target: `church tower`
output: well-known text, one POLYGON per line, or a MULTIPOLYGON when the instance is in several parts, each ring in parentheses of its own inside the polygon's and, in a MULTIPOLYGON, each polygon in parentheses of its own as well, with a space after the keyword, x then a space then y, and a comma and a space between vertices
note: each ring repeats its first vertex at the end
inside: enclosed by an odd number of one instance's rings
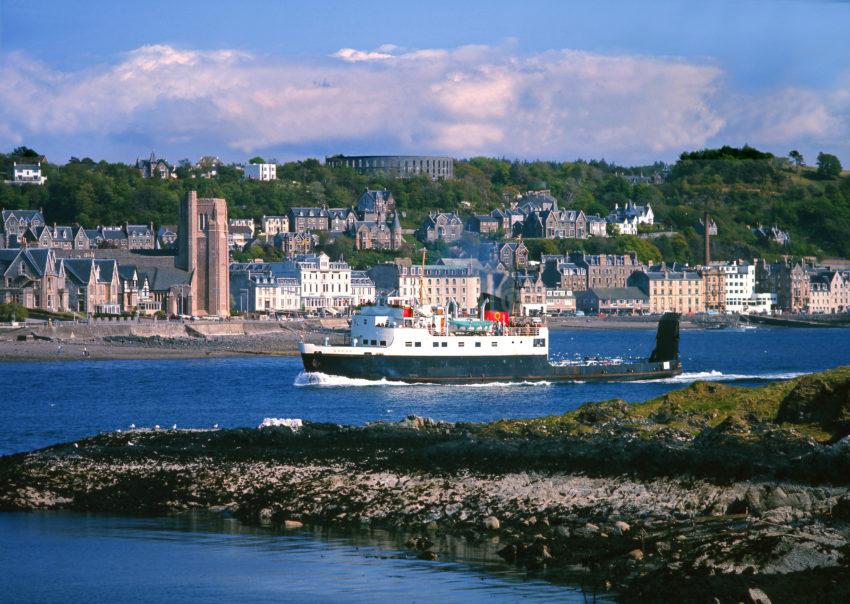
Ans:
POLYGON ((191 191, 180 205, 178 252, 175 263, 176 267, 191 273, 191 283, 187 309, 194 315, 207 315, 230 316, 230 300, 228 266, 228 222, 226 200, 218 198, 197 198, 197 191, 191 191))

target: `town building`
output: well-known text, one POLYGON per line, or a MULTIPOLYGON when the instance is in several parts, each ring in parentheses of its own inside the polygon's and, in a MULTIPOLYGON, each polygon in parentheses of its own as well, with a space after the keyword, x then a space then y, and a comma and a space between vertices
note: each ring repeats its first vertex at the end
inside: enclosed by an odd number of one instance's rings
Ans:
POLYGON ((457 241, 461 238, 463 231, 463 223, 460 218, 456 213, 432 212, 423 222, 417 231, 416 236, 422 243, 432 243, 438 241, 443 241, 449 243, 457 241))
POLYGON ((104 259, 82 258, 77 259, 63 258, 61 262, 65 273, 66 288, 68 293, 68 308, 73 311, 90 314, 120 315, 122 311, 120 296, 120 282, 118 265, 115 259, 104 259))
POLYGON ((546 310, 547 314, 554 315, 573 314, 577 309, 577 302, 576 297, 572 291, 558 287, 551 287, 547 285, 546 290, 546 310))
POLYGON ((547 288, 540 272, 534 272, 515 275, 519 306, 513 311, 522 316, 541 316, 546 314, 547 310, 547 299, 546 292, 547 288))
POLYGON ((587 264, 580 265, 572 261, 569 256, 549 255, 544 255, 540 258, 544 281, 551 286, 574 292, 580 292, 586 290, 588 281, 587 272, 587 264))
POLYGON ((519 197, 515 204, 516 208, 525 215, 535 212, 552 211, 558 211, 558 203, 556 198, 552 195, 550 190, 545 189, 543 190, 531 190, 519 197))
POLYGON ((347 311, 351 305, 352 298, 351 281, 351 267, 343 260, 333 261, 322 251, 317 255, 298 256, 284 263, 285 271, 297 277, 300 289, 302 311, 311 312, 326 311, 333 312, 340 312, 347 311))
POLYGON ((588 314, 625 315, 643 314, 649 311, 650 307, 648 294, 638 287, 632 286, 614 288, 594 288, 581 292, 577 296, 577 308, 588 314))
POLYGON ((836 314, 850 312, 850 272, 830 271, 818 271, 810 276, 810 289, 808 306, 806 312, 813 314, 836 314))
POLYGON ((571 262, 585 270, 587 281, 583 289, 604 288, 621 288, 627 286, 629 277, 636 271, 644 271, 646 267, 639 262, 635 252, 629 252, 623 255, 607 254, 591 255, 580 251, 571 253, 569 257, 571 262))
POLYGON ((587 227, 587 233, 589 237, 601 237, 603 238, 608 237, 607 226, 607 221, 599 215, 586 215, 587 227))
POLYGON ((616 203, 614 210, 607 216, 607 222, 613 225, 619 234, 624 235, 637 235, 639 225, 654 225, 654 213, 649 202, 645 205, 636 205, 633 201, 628 201, 621 207, 616 203))
POLYGON ((64 270, 57 260, 54 250, 46 248, 32 248, 24 247, 16 249, 0 249, 0 303, 16 302, 27 308, 56 312, 67 308, 68 304, 64 270))
POLYGON ((490 212, 490 216, 496 219, 499 223, 499 229, 507 235, 514 233, 517 224, 521 224, 525 218, 525 215, 520 210, 513 208, 515 209, 496 209, 490 212))
POLYGON ((466 222, 465 229, 466 231, 483 235, 492 235, 497 233, 501 226, 501 221, 489 214, 480 215, 476 214, 468 218, 466 222))
POLYGON ((705 310, 720 313, 726 313, 726 271, 721 267, 713 265, 712 266, 704 267, 699 271, 704 281, 705 299, 705 310))
POLYGON ((175 249, 178 237, 177 229, 177 225, 162 225, 157 229, 155 248, 156 249, 166 250, 175 249))
POLYGON ((538 211, 533 211, 527 214, 521 226, 517 225, 515 229, 515 234, 520 234, 527 238, 566 239, 584 239, 588 238, 587 219, 583 211, 550 209, 538 211))
POLYGON ((374 283, 366 271, 351 271, 351 289, 352 297, 351 306, 358 307, 367 304, 373 304, 376 300, 376 288, 374 283))
POLYGON ((228 227, 228 248, 231 250, 243 250, 253 239, 253 230, 247 226, 231 226, 228 227))
POLYGON ((753 233, 760 242, 769 243, 773 243, 780 246, 785 247, 789 246, 791 242, 791 238, 789 234, 775 225, 768 227, 760 225, 752 229, 753 233))
POLYGON ((4 208, 0 214, 0 247, 19 247, 24 238, 26 231, 32 228, 45 226, 44 216, 40 210, 6 210, 4 208))
POLYGON ((449 157, 429 156, 368 155, 364 156, 352 156, 337 155, 324 158, 326 165, 332 168, 351 168, 360 174, 373 175, 384 174, 399 178, 406 178, 416 176, 427 176, 434 180, 441 179, 450 179, 454 178, 453 167, 453 159, 449 157))
POLYGON ((699 273, 691 270, 673 271, 660 266, 659 269, 646 272, 634 272, 628 281, 628 285, 639 287, 649 297, 649 313, 657 314, 669 311, 685 314, 692 314, 705 312, 705 285, 704 281, 699 273))
POLYGON ((495 243, 491 249, 490 257, 486 259, 501 263, 507 270, 524 269, 528 268, 529 262, 529 251, 526 245, 521 241, 510 241, 502 243, 495 243))
POLYGON ((156 236, 152 222, 149 225, 125 224, 124 230, 127 237, 128 248, 132 250, 151 250, 156 248, 156 236))
POLYGON ((270 163, 250 163, 244 166, 243 178, 248 180, 265 181, 272 181, 277 180, 276 171, 276 164, 270 163))
POLYGON ((143 178, 155 178, 164 179, 177 178, 175 167, 170 165, 164 158, 157 158, 153 151, 148 159, 141 159, 137 158, 136 167, 143 178))
POLYGON ((297 275, 283 263, 235 263, 230 265, 230 288, 233 296, 232 303, 233 309, 240 312, 255 312, 292 314, 302 310, 300 287, 297 275))
POLYGON ((13 165, 13 175, 12 180, 3 181, 7 184, 18 185, 32 184, 37 185, 44 185, 48 179, 42 175, 41 161, 37 161, 33 163, 28 162, 20 163, 14 160, 13 165))
POLYGON ((723 271, 725 278, 725 301, 724 308, 726 313, 737 314, 743 314, 751 312, 753 306, 759 306, 763 301, 757 301, 754 297, 756 293, 756 277, 755 265, 735 261, 730 263, 718 263, 711 265, 723 271))
POLYGON ((329 229, 328 212, 326 208, 306 207, 292 207, 287 214, 290 232, 311 231, 326 231, 329 229))
POLYGON ((404 242, 403 231, 396 211, 390 223, 383 214, 379 214, 377 220, 362 220, 354 223, 353 232, 355 249, 360 250, 374 249, 379 250, 400 250, 404 242))
POLYGON ((451 301, 456 302, 459 312, 475 314, 481 292, 481 286, 479 274, 471 263, 465 266, 425 265, 422 280, 422 298, 424 303, 439 307, 447 307, 451 301))
POLYGON ((263 215, 261 221, 262 231, 267 238, 271 238, 279 233, 289 231, 289 220, 288 216, 269 216, 263 215))
POLYGON ((396 210, 396 202, 392 193, 386 189, 366 189, 357 202, 355 207, 357 215, 360 220, 377 220, 380 215, 388 215, 392 213, 396 210))
POLYGON ((318 236, 303 230, 302 232, 280 232, 275 235, 273 239, 274 247, 282 251, 283 255, 289 259, 297 255, 305 255, 311 253, 313 249, 319 242, 318 236))
POLYGON ((377 294, 385 296, 394 303, 404 305, 415 305, 419 303, 421 298, 421 284, 423 277, 421 265, 415 265, 410 258, 397 258, 392 262, 378 264, 369 268, 367 273, 375 285, 377 294))

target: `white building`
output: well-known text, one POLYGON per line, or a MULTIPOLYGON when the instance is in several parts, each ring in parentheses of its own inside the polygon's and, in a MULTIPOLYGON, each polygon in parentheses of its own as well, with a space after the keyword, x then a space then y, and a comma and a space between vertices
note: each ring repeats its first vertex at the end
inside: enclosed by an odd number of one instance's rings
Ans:
POLYGON ((638 232, 638 226, 642 224, 650 225, 654 225, 654 213, 649 203, 639 206, 629 200, 622 208, 616 203, 614 209, 606 219, 608 223, 613 225, 620 234, 627 235, 636 235, 638 232))
POLYGON ((361 306, 365 304, 373 304, 376 300, 376 288, 374 283, 365 271, 351 271, 351 277, 352 299, 351 306, 361 306))
POLYGON ((267 163, 257 164, 252 164, 245 165, 244 169, 243 178, 252 180, 267 181, 276 180, 276 165, 267 163))
POLYGON ((41 175, 41 163, 28 164, 13 162, 13 180, 4 182, 9 184, 20 185, 29 184, 42 185, 46 182, 47 178, 41 175))
POLYGON ((756 285, 755 266, 751 264, 741 263, 736 262, 720 264, 719 267, 725 275, 725 309, 728 314, 742 314, 751 312, 756 285))
POLYGON ((746 312, 754 314, 770 314, 777 305, 777 294, 773 293, 753 293, 749 300, 746 312))
POLYGON ((293 260, 283 263, 288 273, 291 272, 298 280, 300 287, 301 305, 303 311, 310 312, 316 312, 320 310, 335 312, 348 310, 352 303, 351 268, 345 261, 332 261, 323 251, 317 255, 297 255, 293 260))
POLYGON ((262 230, 266 238, 272 238, 279 233, 289 231, 289 221, 288 216, 268 216, 264 215, 261 220, 262 230))

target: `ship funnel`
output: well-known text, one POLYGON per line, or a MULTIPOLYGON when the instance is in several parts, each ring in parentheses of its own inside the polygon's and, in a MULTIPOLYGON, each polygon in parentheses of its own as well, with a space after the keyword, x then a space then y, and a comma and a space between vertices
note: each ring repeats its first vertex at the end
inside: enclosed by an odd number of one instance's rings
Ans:
POLYGON ((482 302, 480 306, 479 319, 483 321, 485 318, 485 306, 486 308, 488 301, 489 303, 489 298, 485 298, 482 302))
POLYGON ((680 314, 669 312, 663 315, 659 321, 656 338, 656 345, 650 357, 650 362, 660 362, 678 360, 679 356, 679 326, 680 314))

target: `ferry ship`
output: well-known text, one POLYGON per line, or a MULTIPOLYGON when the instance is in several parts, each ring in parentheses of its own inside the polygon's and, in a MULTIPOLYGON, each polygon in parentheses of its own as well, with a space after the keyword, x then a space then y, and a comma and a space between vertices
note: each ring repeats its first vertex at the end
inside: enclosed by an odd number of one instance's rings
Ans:
POLYGON ((352 316, 350 331, 341 344, 332 344, 328 337, 322 345, 301 342, 299 346, 305 371, 352 378, 420 383, 460 383, 545 381, 549 382, 642 380, 672 377, 682 372, 679 356, 679 314, 665 313, 658 323, 655 348, 647 359, 634 360, 586 358, 568 361, 549 361, 549 330, 541 320, 524 317, 511 317, 508 313, 480 310, 479 317, 461 317, 449 307, 396 307, 382 304, 362 308, 352 316))

